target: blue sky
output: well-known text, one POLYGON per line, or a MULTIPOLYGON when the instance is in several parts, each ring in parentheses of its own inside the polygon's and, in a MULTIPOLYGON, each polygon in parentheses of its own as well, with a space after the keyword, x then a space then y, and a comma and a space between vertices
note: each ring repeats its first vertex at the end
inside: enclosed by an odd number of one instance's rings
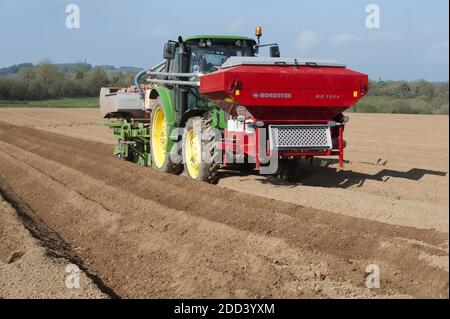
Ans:
POLYGON ((345 62, 353 69, 367 73, 374 79, 410 80, 423 79, 434 81, 449 81, 449 0, 420 1, 416 0, 355 0, 335 1, 331 0, 283 1, 224 0, 218 1, 108 0, 0 0, 0 67, 25 62, 37 63, 47 57, 54 62, 73 62, 85 60, 93 64, 131 65, 147 67, 161 61, 163 43, 168 39, 176 39, 178 35, 206 34, 239 34, 253 36, 255 25, 262 25, 264 31, 263 42, 279 42, 282 56, 330 58, 345 62), (65 22, 67 15, 64 8, 71 3, 78 4, 81 11, 81 29, 66 29, 65 22), (380 7, 380 29, 367 29, 365 23, 367 15, 366 6, 373 3, 380 7))

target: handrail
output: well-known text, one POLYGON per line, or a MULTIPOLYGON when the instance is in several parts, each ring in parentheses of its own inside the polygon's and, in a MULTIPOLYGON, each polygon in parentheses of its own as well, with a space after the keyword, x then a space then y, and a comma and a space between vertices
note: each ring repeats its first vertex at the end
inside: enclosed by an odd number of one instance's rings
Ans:
POLYGON ((151 83, 169 84, 176 85, 183 85, 188 86, 199 87, 200 83, 197 81, 192 81, 188 80, 184 81, 180 80, 165 80, 152 78, 152 76, 159 76, 181 78, 198 78, 200 73, 181 73, 171 72, 155 71, 161 67, 166 63, 163 61, 149 70, 142 70, 135 76, 134 81, 136 88, 140 94, 142 99, 145 95, 141 87, 139 82, 140 78, 144 75, 148 75, 150 77, 146 80, 151 83))
POLYGON ((152 79, 150 78, 146 81, 153 83, 171 84, 176 85, 182 85, 198 87, 200 86, 200 82, 190 81, 169 80, 152 79))
POLYGON ((161 72, 147 71, 147 75, 163 76, 174 77, 198 77, 199 75, 199 73, 179 73, 165 72, 161 72))

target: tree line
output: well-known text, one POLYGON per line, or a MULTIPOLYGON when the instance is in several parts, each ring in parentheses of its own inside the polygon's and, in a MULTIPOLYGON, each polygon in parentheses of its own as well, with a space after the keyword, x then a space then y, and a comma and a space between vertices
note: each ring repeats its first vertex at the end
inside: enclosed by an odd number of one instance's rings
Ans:
POLYGON ((134 72, 107 72, 99 67, 89 68, 84 64, 79 64, 71 72, 66 72, 54 64, 49 61, 45 61, 32 67, 21 68, 15 77, 0 77, 0 100, 42 100, 60 98, 69 98, 92 97, 98 96, 101 87, 108 86, 115 86, 122 87, 131 85, 134 76, 134 72))
POLYGON ((433 114, 449 114, 449 82, 432 83, 424 80, 410 82, 402 81, 370 81, 369 86, 369 92, 367 97, 359 102, 359 103, 351 109, 356 112, 381 113, 433 114))
MULTIPOLYGON (((47 60, 37 65, 18 65, 18 72, 16 76, 0 77, 0 100, 45 100, 65 97, 70 98, 97 97, 101 87, 108 86, 126 87, 132 84, 135 71, 128 71, 112 70, 107 72, 103 67, 93 67, 88 64, 71 65, 69 69, 61 68, 47 60)), ((449 82, 433 83, 421 80, 412 82, 400 81, 370 81, 368 96, 350 110, 357 112, 384 113, 435 114, 449 114, 449 82)))

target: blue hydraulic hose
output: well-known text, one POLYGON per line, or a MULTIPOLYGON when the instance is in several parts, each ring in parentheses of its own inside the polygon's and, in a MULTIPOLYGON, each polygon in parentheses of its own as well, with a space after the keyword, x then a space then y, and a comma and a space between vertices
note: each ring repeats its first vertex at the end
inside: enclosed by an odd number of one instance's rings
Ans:
POLYGON ((134 83, 138 92, 140 93, 141 98, 144 98, 145 95, 140 85, 140 78, 147 73, 147 70, 143 70, 136 74, 136 76, 134 78, 134 83))

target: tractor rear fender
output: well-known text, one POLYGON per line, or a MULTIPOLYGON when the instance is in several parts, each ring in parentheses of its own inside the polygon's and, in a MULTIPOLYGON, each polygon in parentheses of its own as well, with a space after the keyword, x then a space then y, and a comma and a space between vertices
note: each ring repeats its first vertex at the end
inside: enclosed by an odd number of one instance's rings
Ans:
POLYGON ((205 113, 207 113, 207 110, 198 109, 194 109, 188 111, 183 114, 179 124, 180 127, 185 127, 186 124, 189 119, 189 118, 199 116, 205 116, 205 113))
MULTIPOLYGON (((173 92, 171 89, 164 87, 158 87, 153 89, 150 93, 150 98, 155 101, 159 97, 163 107, 165 114, 168 127, 169 127, 170 135, 169 145, 168 146, 171 150, 173 146, 173 141, 178 141, 179 137, 175 135, 173 130, 176 126, 176 116, 173 103, 173 92)), ((155 108, 158 105, 154 105, 155 108)))
POLYGON ((157 87, 152 90, 150 94, 150 98, 155 100, 159 97, 162 103, 162 107, 164 108, 167 124, 170 128, 171 129, 175 127, 176 117, 173 102, 173 92, 172 90, 165 87, 157 87))

